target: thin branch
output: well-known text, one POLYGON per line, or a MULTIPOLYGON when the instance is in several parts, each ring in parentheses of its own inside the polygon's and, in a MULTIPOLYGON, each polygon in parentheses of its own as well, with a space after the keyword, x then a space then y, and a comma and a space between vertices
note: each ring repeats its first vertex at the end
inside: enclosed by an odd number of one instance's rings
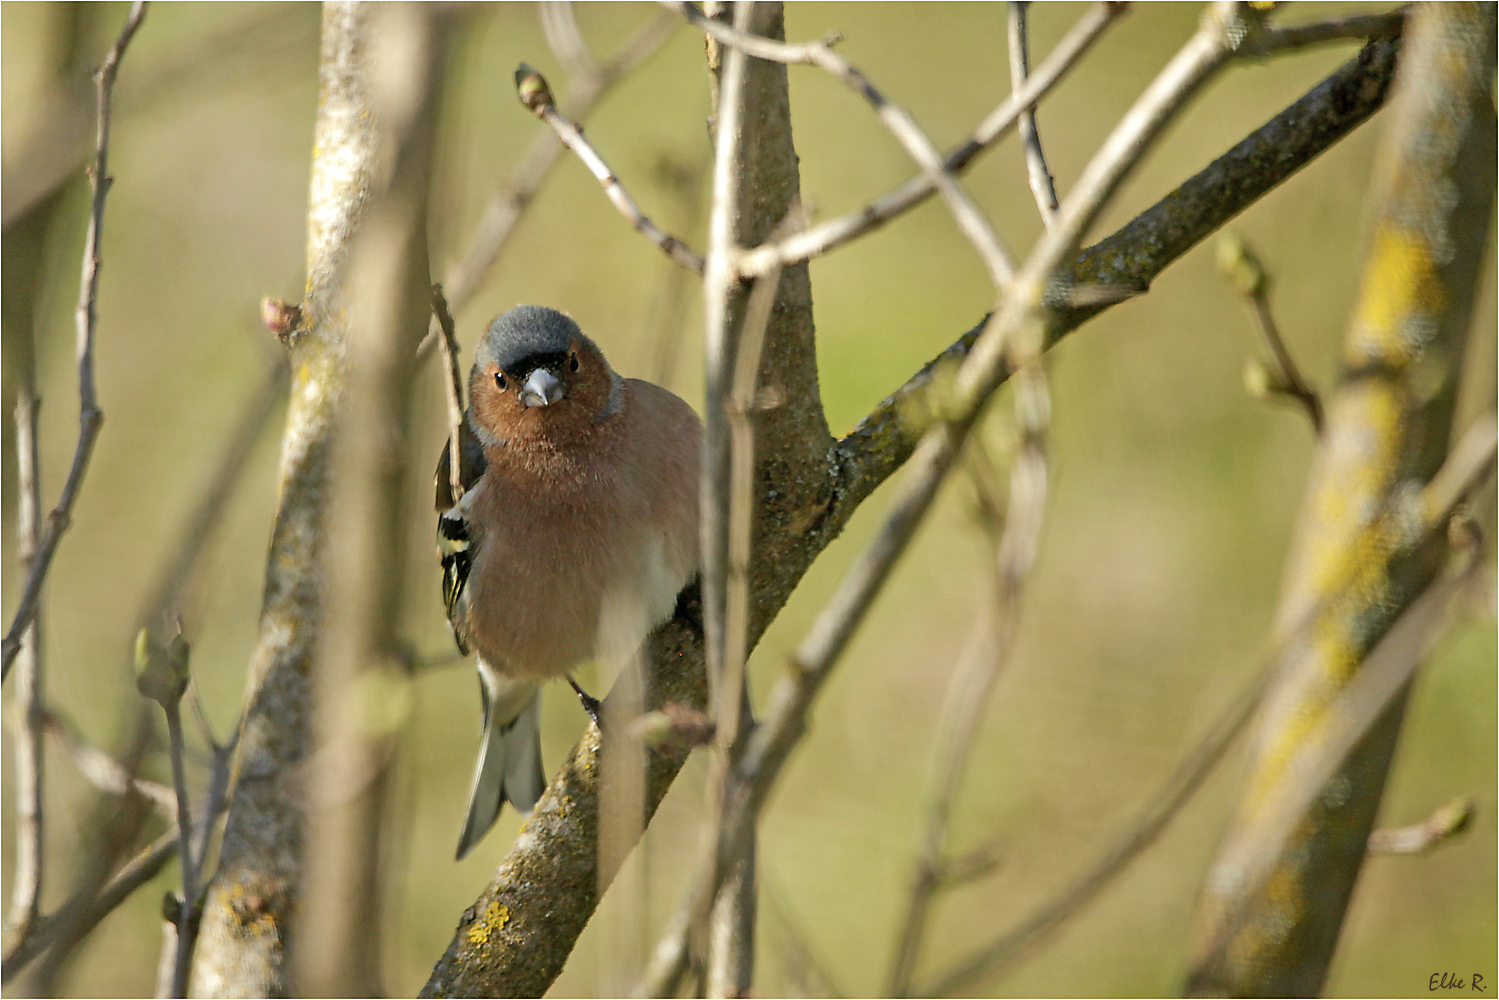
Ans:
MULTIPOLYGON (((976 157, 1015 127, 1022 111, 1033 106, 1076 64, 1109 25, 1127 8, 1124 4, 1101 2, 1092 6, 1027 82, 1023 90, 1013 93, 982 121, 971 136, 944 159, 947 171, 960 175, 976 157)), ((782 265, 824 254, 884 224, 918 204, 936 190, 932 176, 923 173, 860 209, 813 227, 804 232, 748 252, 739 259, 739 273, 745 277, 757 276, 776 264, 782 265)))
POLYGON ((54 930, 73 922, 77 937, 84 937, 140 887, 155 878, 178 850, 178 835, 174 829, 169 829, 114 874, 97 895, 72 897, 51 916, 40 919, 30 935, 5 957, 5 978, 8 982, 14 974, 53 945, 54 930))
MULTIPOLYGON (((1024 587, 1038 547, 1047 493, 1046 437, 1051 405, 1040 358, 1016 375, 1014 404, 1018 445, 1010 479, 1010 495, 1002 530, 997 525, 997 499, 990 499, 986 529, 995 537, 989 608, 982 611, 949 687, 941 719, 936 728, 938 739, 931 778, 925 831, 907 903, 906 916, 897 939, 887 992, 891 996, 909 996, 929 912, 936 891, 953 881, 943 877, 949 868, 945 861, 950 816, 996 682, 1011 653, 1024 587)), ((971 461, 985 463, 979 441, 970 446, 971 461)))
MULTIPOLYGON (((735 390, 756 383, 761 345, 779 280, 756 287, 747 306, 733 267, 740 250, 736 234, 745 164, 744 127, 748 57, 739 49, 720 50, 715 123, 708 254, 703 273, 705 325, 706 394, 703 457, 700 479, 700 545, 706 664, 710 712, 715 720, 715 747, 707 789, 708 869, 720 867, 736 872, 692 909, 689 924, 707 944, 706 992, 711 996, 735 996, 749 990, 753 964, 753 922, 741 918, 753 912, 753 842, 748 838, 730 855, 723 853, 722 821, 734 763, 743 747, 744 663, 748 643, 731 641, 730 624, 743 625, 748 612, 747 567, 735 573, 733 535, 737 520, 748 521, 749 490, 738 479, 753 477, 752 428, 741 412, 737 426, 731 407, 740 401, 735 390), (738 367, 752 353, 755 367, 746 372, 738 367), (751 307, 757 314, 758 329, 749 328, 751 307)), ((754 3, 733 4, 734 23, 742 30, 752 25, 754 3)))
POLYGON ((1251 719, 1262 698, 1271 670, 1265 668, 1191 749, 1131 825, 1118 835, 1087 870, 1055 897, 1042 904, 1027 918, 992 942, 977 949, 931 981, 919 985, 913 996, 949 996, 971 987, 979 981, 994 978, 1037 947, 1115 879, 1154 841, 1188 802, 1251 719))
POLYGON ((1265 27, 1251 35, 1243 52, 1246 56, 1262 56, 1331 42, 1396 37, 1401 34, 1409 7, 1404 6, 1389 13, 1374 15, 1357 15, 1300 25, 1265 27))
POLYGON ((559 112, 545 78, 528 64, 522 63, 515 73, 517 91, 522 103, 553 129, 560 141, 575 153, 600 183, 610 201, 631 225, 679 265, 698 274, 703 274, 703 261, 682 241, 663 232, 642 212, 604 160, 586 139, 578 126, 559 112))
POLYGON ((1315 431, 1320 435, 1324 425, 1322 402, 1318 395, 1301 373, 1281 336, 1268 302, 1269 278, 1258 258, 1241 238, 1228 233, 1219 242, 1217 254, 1219 268, 1232 280, 1236 288, 1250 305, 1274 363, 1274 370, 1266 370, 1263 366, 1246 368, 1246 383, 1252 395, 1258 398, 1275 395, 1288 396, 1304 409, 1315 431))
MULTIPOLYGON (((441 343, 446 365, 444 384, 449 426, 449 496, 456 505, 465 493, 463 471, 461 434, 464 417, 463 389, 461 371, 461 351, 456 338, 454 321, 441 285, 433 283, 430 291, 431 307, 442 334, 441 343)), ((546 10, 551 5, 543 5, 546 10)))
MULTIPOLYGON (((1053 179, 1046 164, 1036 123, 1034 105, 1022 111, 1019 122, 1019 130, 1026 160, 1029 184, 1043 221, 1049 226, 1059 205, 1053 179)), ((1019 93, 1024 88, 1029 72, 1029 61, 1027 27, 1027 15, 1029 0, 1009 0, 1008 43, 1012 93, 1019 93)))
MULTIPOLYGON (((1383 106, 1394 76, 1399 41, 1373 41, 1300 98, 1122 228, 1075 257, 1060 283, 1072 287, 1115 287, 1144 292, 1169 265, 1350 132, 1383 106)), ((969 354, 988 320, 987 316, 882 401, 837 445, 843 470, 840 508, 851 513, 874 489, 909 459, 930 419, 919 419, 926 403, 969 354)), ((1060 310, 1047 334, 1052 344, 1110 306, 1111 300, 1088 303, 1071 302, 1060 310)))
MULTIPOLYGON (((977 249, 996 287, 1004 287, 1014 271, 1013 263, 980 210, 955 179, 938 150, 905 110, 887 100, 871 82, 832 49, 834 37, 811 43, 785 43, 744 32, 706 16, 691 3, 662 0, 665 7, 675 10, 717 41, 759 58, 785 63, 814 65, 833 75, 864 97, 874 110, 880 123, 896 138, 925 173, 926 180, 945 198, 962 232, 977 249)), ((791 261, 781 260, 781 267, 791 261)))
POLYGON ((170 920, 175 926, 175 933, 168 935, 170 962, 165 956, 160 964, 162 986, 171 997, 185 997, 197 933, 200 896, 199 891, 202 858, 195 849, 190 798, 185 774, 186 753, 180 705, 189 685, 189 645, 180 630, 165 647, 153 642, 146 628, 140 631, 136 646, 137 688, 143 696, 158 703, 166 716, 178 835, 182 892, 170 920))
POLYGON ((1435 809, 1424 821, 1404 827, 1378 829, 1370 833, 1367 848, 1369 854, 1416 854, 1428 851, 1469 829, 1476 811, 1476 804, 1471 796, 1461 795, 1435 809))
MULTIPOLYGON (((462 261, 446 270, 443 282, 452 310, 461 310, 470 299, 514 232, 515 225, 556 163, 564 147, 553 133, 542 131, 537 134, 515 170, 487 204, 462 261)), ((600 99, 623 77, 655 53, 679 25, 678 19, 663 11, 635 32, 612 59, 592 73, 571 81, 559 104, 565 115, 573 121, 583 122, 600 99)), ((430 332, 418 351, 428 350, 437 337, 430 332)))
POLYGON ((43 585, 62 534, 70 526, 72 509, 88 466, 92 451, 104 418, 98 406, 94 378, 93 350, 97 316, 96 306, 105 199, 112 181, 106 170, 113 88, 120 61, 145 15, 145 0, 134 0, 123 29, 97 74, 98 110, 94 163, 88 172, 93 194, 83 262, 79 301, 76 311, 78 372, 80 407, 80 432, 68 476, 56 506, 49 515, 47 531, 37 551, 26 580, 21 599, 0 648, 0 682, 7 676, 20 646, 20 637, 34 617, 43 585))

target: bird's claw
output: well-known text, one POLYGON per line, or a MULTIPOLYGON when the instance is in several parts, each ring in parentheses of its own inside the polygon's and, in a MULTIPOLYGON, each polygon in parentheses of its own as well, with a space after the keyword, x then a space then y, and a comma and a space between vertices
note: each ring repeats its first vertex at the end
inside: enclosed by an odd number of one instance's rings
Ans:
POLYGON ((585 711, 592 720, 597 728, 602 732, 603 728, 600 700, 587 693, 576 681, 573 677, 567 676, 568 682, 576 693, 585 711))

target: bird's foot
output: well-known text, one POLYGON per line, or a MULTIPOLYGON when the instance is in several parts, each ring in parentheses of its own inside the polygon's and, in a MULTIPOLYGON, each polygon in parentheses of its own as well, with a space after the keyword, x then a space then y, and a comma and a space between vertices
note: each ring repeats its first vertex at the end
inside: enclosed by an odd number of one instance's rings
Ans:
POLYGON ((598 729, 602 732, 603 728, 600 700, 587 693, 570 674, 567 678, 568 682, 578 696, 584 710, 590 717, 598 729))

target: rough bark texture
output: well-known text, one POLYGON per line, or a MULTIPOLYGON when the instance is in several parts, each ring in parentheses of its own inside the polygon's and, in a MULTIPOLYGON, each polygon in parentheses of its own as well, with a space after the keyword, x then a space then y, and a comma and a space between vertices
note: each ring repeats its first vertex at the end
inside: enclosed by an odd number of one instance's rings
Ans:
POLYGON ((1403 490, 1427 483, 1445 458, 1478 272, 1492 210, 1495 176, 1495 117, 1488 89, 1494 73, 1494 14, 1492 5, 1418 4, 1407 33, 1391 124, 1377 165, 1371 227, 1361 287, 1344 343, 1340 381, 1327 406, 1327 422, 1291 556, 1276 624, 1277 642, 1298 641, 1307 647, 1296 668, 1278 680, 1259 715, 1252 767, 1221 860, 1211 872, 1204 889, 1200 951, 1188 988, 1197 995, 1313 996, 1322 988, 1384 787, 1405 707, 1404 691, 1388 706, 1307 812, 1262 886, 1245 886, 1231 846, 1256 835, 1272 790, 1291 779, 1286 762, 1302 747, 1322 740, 1325 711, 1358 671, 1366 653, 1436 575, 1445 551, 1437 544, 1399 558, 1387 511, 1403 490), (1316 615, 1311 629, 1298 630, 1307 615, 1316 615))
MULTIPOLYGON (((970 331, 879 406, 846 438, 835 442, 828 432, 818 393, 809 285, 804 264, 783 273, 761 364, 761 385, 782 387, 784 404, 757 416, 757 508, 751 576, 751 641, 758 639, 817 556, 840 533, 859 504, 909 457, 922 427, 903 419, 939 364, 962 359, 979 331, 970 331)), ((421 992, 423 996, 540 996, 556 978, 597 903, 598 733, 591 728, 534 810, 488 888, 462 916, 453 940, 421 992)), ((1397 41, 1375 42, 1300 100, 1123 229, 1081 254, 1065 277, 1074 285, 1105 282, 1143 291, 1166 266, 1360 124, 1382 105, 1393 73, 1397 41)), ((646 708, 672 702, 703 708, 707 694, 699 602, 692 599, 649 640, 646 653, 646 708)), ((767 192, 764 204, 746 203, 746 216, 756 216, 761 232, 740 231, 747 243, 779 223, 797 186, 783 71, 764 73, 781 89, 751 97, 753 124, 765 138, 756 150, 765 162, 749 170, 767 192)), ((649 755, 647 821, 686 758, 686 752, 653 750, 649 755)), ((1098 304, 1067 309, 1051 335, 1053 342, 1107 306, 1098 304)))
POLYGON ((195 995, 230 997, 280 996, 286 994, 286 951, 302 889, 306 814, 301 777, 309 745, 312 700, 311 663, 321 631, 325 594, 322 568, 333 434, 348 375, 346 311, 339 298, 353 237, 366 211, 378 144, 365 73, 369 42, 367 13, 356 3, 330 3, 324 6, 319 95, 308 224, 308 279, 303 312, 305 328, 292 342, 293 383, 278 477, 279 504, 271 538, 257 646, 253 655, 238 766, 219 864, 204 913, 192 983, 195 995))

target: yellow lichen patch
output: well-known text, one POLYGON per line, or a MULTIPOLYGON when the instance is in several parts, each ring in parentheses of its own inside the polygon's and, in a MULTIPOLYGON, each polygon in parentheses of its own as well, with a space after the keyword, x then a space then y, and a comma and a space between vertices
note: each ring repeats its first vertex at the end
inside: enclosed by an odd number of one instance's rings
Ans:
POLYGON ((482 945, 488 942, 493 934, 497 932, 507 924, 510 918, 508 907, 497 901, 491 901, 486 907, 484 913, 468 928, 467 937, 471 945, 482 945))
POLYGON ((1402 328, 1419 313, 1433 314, 1442 308, 1446 299, 1428 242, 1416 234, 1386 223, 1376 231, 1365 265, 1354 323, 1354 334, 1348 341, 1348 362, 1355 366, 1374 360, 1402 366, 1409 361, 1415 345, 1401 339, 1402 328))

